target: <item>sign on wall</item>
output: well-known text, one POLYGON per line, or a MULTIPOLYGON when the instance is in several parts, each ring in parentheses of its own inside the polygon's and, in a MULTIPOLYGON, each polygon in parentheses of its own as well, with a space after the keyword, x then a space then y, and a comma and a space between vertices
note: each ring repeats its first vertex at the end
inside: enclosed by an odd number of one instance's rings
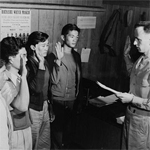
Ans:
POLYGON ((96 26, 96 17, 94 16, 78 16, 77 19, 77 26, 81 29, 94 29, 96 26))
POLYGON ((28 9, 1 9, 0 12, 0 40, 1 40, 5 37, 11 36, 18 37, 22 38, 25 43, 26 41, 26 40, 29 34, 30 34, 31 28, 31 11, 28 9))

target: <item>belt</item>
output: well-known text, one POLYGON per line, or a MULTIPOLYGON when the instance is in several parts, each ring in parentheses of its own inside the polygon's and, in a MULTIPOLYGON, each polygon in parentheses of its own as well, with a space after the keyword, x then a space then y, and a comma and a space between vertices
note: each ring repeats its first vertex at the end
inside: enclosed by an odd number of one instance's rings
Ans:
POLYGON ((129 107, 128 105, 129 110, 133 113, 143 116, 150 116, 150 111, 144 110, 141 109, 130 105, 129 107))

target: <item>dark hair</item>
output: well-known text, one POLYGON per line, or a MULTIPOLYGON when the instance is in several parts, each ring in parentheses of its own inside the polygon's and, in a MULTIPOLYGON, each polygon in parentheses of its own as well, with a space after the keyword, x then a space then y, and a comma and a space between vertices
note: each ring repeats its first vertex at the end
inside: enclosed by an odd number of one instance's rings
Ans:
POLYGON ((16 56, 21 48, 25 47, 24 43, 23 42, 20 38, 10 37, 6 37, 5 39, 4 37, 0 43, 1 51, 0 50, 1 58, 4 62, 5 60, 6 65, 9 61, 9 56, 16 56))
POLYGON ((30 34, 26 43, 27 55, 29 56, 33 56, 34 52, 33 51, 30 47, 32 44, 34 46, 40 42, 45 42, 48 38, 49 37, 48 34, 38 31, 35 31, 30 34))
POLYGON ((140 21, 139 23, 135 24, 135 28, 142 27, 143 27, 144 32, 149 34, 150 32, 150 21, 140 21))
POLYGON ((74 30, 79 32, 77 33, 80 33, 80 29, 74 24, 69 24, 65 25, 62 29, 61 35, 67 36, 66 35, 70 32, 68 31, 73 31, 74 30))

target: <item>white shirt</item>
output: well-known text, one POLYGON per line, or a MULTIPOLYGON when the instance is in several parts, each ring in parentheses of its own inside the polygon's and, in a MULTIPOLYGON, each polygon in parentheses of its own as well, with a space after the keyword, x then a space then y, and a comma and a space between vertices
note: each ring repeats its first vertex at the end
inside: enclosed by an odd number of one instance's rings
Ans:
POLYGON ((8 120, 7 114, 6 105, 5 103, 4 105, 5 101, 1 95, 1 92, 0 95, 0 150, 9 150, 9 138, 8 134, 9 135, 8 126, 8 122, 7 118, 8 120))

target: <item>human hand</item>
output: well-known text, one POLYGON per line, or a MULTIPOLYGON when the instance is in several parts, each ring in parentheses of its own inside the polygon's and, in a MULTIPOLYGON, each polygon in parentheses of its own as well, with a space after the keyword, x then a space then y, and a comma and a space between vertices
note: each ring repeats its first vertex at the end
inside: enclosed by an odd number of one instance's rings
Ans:
POLYGON ((55 120, 55 116, 52 106, 53 105, 49 103, 49 112, 50 118, 50 122, 53 122, 55 120))
POLYGON ((64 52, 62 46, 61 48, 61 43, 59 41, 58 44, 57 42, 55 47, 58 59, 61 60, 61 59, 64 55, 64 52))
POLYGON ((39 63, 44 64, 44 62, 45 58, 39 53, 35 51, 35 57, 38 59, 39 63))
POLYGON ((115 94, 123 103, 130 103, 133 99, 134 95, 129 93, 125 93, 127 92, 123 93, 120 92, 115 94))
POLYGON ((51 112, 50 113, 50 122, 53 122, 55 119, 55 114, 51 112))
POLYGON ((131 49, 131 43, 130 38, 131 37, 127 36, 124 48, 124 56, 128 55, 131 49))
POLYGON ((27 59, 26 56, 22 55, 20 55, 20 73, 22 76, 26 76, 27 74, 26 63, 27 59))

